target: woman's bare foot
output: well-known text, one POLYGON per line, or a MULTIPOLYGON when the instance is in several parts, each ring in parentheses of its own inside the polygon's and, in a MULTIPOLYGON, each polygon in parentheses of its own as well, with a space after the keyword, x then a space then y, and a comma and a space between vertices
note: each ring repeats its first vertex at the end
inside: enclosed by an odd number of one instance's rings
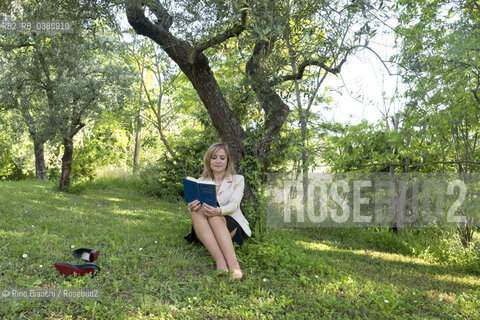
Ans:
POLYGON ((216 266, 216 270, 219 271, 221 270, 224 271, 228 272, 229 270, 227 265, 224 261, 223 263, 217 263, 216 266))
POLYGON ((217 264, 216 268, 217 276, 222 276, 224 274, 229 272, 228 268, 226 264, 225 265, 221 264, 217 264))
POLYGON ((234 279, 239 280, 243 277, 243 274, 241 270, 239 269, 233 269, 232 272, 233 270, 232 276, 234 279))
POLYGON ((228 274, 228 271, 226 270, 221 269, 217 269, 216 272, 216 276, 218 277, 222 277, 227 274, 228 274))

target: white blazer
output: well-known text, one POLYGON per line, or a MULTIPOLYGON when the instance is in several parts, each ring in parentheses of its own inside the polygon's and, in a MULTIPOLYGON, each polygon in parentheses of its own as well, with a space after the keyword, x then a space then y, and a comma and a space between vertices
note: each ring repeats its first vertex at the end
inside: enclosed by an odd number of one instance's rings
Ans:
MULTIPOLYGON (((222 215, 229 215, 238 222, 241 227, 245 233, 249 236, 251 236, 251 230, 248 222, 241 211, 240 206, 241 201, 243 197, 244 191, 244 177, 241 175, 236 174, 236 175, 225 177, 217 193, 217 200, 219 204, 222 211, 222 215)), ((197 181, 214 181, 211 179, 207 179, 200 177, 197 181)))

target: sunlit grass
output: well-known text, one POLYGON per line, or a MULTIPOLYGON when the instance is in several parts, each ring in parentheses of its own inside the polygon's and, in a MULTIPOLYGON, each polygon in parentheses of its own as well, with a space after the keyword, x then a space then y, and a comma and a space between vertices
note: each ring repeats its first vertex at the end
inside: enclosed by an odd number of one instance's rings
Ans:
POLYGON ((57 288, 68 287, 97 287, 103 291, 99 301, 9 301, 0 303, 0 315, 7 319, 35 318, 176 319, 389 319, 475 319, 480 317, 479 275, 457 265, 439 263, 429 256, 417 256, 411 248, 415 241, 423 243, 422 235, 390 235, 381 230, 352 229, 338 230, 284 230, 270 229, 260 238, 251 239, 236 251, 245 275, 244 280, 237 282, 214 274, 215 264, 203 246, 186 244, 182 237, 190 231, 190 217, 184 203, 171 203, 144 196, 135 191, 130 180, 124 185, 117 180, 104 178, 102 182, 94 183, 78 194, 58 193, 53 184, 29 181, 23 182, 0 182, 0 288, 39 287, 57 288), (97 277, 65 278, 52 267, 55 262, 79 263, 70 253, 81 246, 101 250, 98 262, 102 269, 97 277))

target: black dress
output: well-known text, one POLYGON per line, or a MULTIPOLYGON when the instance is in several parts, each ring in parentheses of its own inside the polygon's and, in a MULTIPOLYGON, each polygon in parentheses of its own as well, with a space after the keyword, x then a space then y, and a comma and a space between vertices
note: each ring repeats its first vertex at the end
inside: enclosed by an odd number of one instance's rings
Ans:
MULTIPOLYGON (((232 218, 233 217, 227 215, 225 217, 228 231, 231 233, 233 230, 237 229, 233 237, 232 238, 232 242, 233 242, 237 243, 240 247, 243 243, 244 239, 244 232, 243 230, 236 220, 232 218)), ((195 231, 192 224, 191 232, 185 236, 184 237, 189 243, 196 242, 197 242, 201 243, 199 239, 196 237, 195 231)))

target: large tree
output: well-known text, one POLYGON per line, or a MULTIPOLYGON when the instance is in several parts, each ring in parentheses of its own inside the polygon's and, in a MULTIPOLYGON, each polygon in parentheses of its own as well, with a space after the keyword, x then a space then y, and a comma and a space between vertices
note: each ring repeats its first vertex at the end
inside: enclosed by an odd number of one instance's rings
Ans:
MULTIPOLYGON (((256 163, 263 163, 274 138, 278 135, 288 116, 290 109, 277 91, 283 82, 302 78, 310 66, 318 66, 333 74, 339 73, 348 56, 361 46, 368 44, 368 38, 372 34, 368 22, 371 18, 368 12, 374 10, 370 2, 332 1, 239 1, 234 3, 212 0, 203 2, 201 6, 195 1, 126 0, 126 12, 129 23, 138 34, 148 37, 157 43, 179 67, 188 78, 197 92, 222 140, 229 143, 238 169, 245 156, 254 157, 256 163), (241 62, 243 56, 250 55, 244 67, 244 77, 255 94, 262 118, 256 120, 252 130, 247 130, 247 125, 238 118, 227 100, 211 67, 211 62, 218 47, 237 41, 237 61, 241 62), (291 68, 285 39, 292 34, 291 28, 295 29, 297 50, 295 58, 298 68, 295 73, 291 68)), ((250 191, 247 187, 247 198, 250 191)))

